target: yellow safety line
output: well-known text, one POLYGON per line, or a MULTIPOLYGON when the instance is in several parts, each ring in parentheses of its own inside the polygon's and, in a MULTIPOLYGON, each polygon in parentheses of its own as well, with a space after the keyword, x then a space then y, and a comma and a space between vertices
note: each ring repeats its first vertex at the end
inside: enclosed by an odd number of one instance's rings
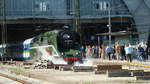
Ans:
POLYGON ((128 63, 128 65, 134 66, 138 66, 148 68, 150 68, 150 65, 142 64, 132 63, 128 63))
MULTIPOLYGON (((107 61, 108 62, 113 63, 117 64, 115 63, 123 65, 136 66, 148 68, 150 68, 150 64, 141 64, 130 62, 121 62, 113 61, 115 62, 109 61, 107 61)), ((103 61, 104 64, 106 61, 105 62, 103 61)))

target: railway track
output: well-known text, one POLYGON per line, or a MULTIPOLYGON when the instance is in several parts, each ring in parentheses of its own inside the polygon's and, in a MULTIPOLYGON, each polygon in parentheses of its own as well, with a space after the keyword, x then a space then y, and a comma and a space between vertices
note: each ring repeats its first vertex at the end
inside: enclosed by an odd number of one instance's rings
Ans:
MULTIPOLYGON (((54 64, 53 67, 54 65, 53 69, 57 68, 63 71, 67 71, 68 69, 68 71, 81 72, 87 72, 91 71, 89 72, 95 71, 95 74, 104 74, 109 77, 133 77, 137 79, 138 80, 150 80, 150 63, 148 62, 139 62, 135 61, 131 63, 125 61, 121 61, 111 60, 112 61, 106 60, 95 59, 93 60, 92 58, 92 61, 96 63, 92 65, 100 65, 98 66, 74 66, 58 65, 54 64), (143 69, 146 68, 149 70, 147 70, 143 69), (123 65, 127 65, 128 66, 125 66, 123 65), (123 66, 123 68, 121 67, 123 66), (131 65, 131 69, 130 67, 131 65), (144 68, 142 68, 143 66, 144 68), (113 66, 114 65, 116 66, 113 66), (100 67, 102 68, 99 68, 100 67)), ((31 82, 30 82, 26 80, 19 79, 14 77, 3 74, 0 73, 0 76, 10 79, 17 82, 21 84, 34 84, 31 82)), ((27 65, 32 65, 32 63, 24 62, 15 62, 17 63, 13 63, 12 64, 27 65)), ((6 63, 6 64, 10 64, 12 63, 6 63)), ((33 83, 35 84, 37 84, 37 83, 33 83)), ((38 84, 40 84, 42 83, 38 83, 38 84)))
MULTIPOLYGON (((10 76, 9 76, 5 74, 0 73, 0 77, 7 78, 6 82, 8 80, 13 80, 10 82, 14 82, 14 84, 16 83, 19 84, 33 84, 27 81, 23 80, 10 76)), ((5 84, 9 84, 8 83, 5 83, 5 84)), ((13 83, 9 83, 10 84, 11 84, 13 83)), ((3 84, 4 84, 4 83, 3 83, 3 84)))
MULTIPOLYGON (((114 60, 116 61, 103 60, 95 59, 93 60, 91 61, 93 61, 93 65, 104 64, 106 65, 109 64, 107 65, 112 64, 125 65, 129 66, 142 67, 146 68, 150 68, 150 61, 146 63, 147 62, 133 62, 119 61, 114 60)), ((34 63, 33 62, 29 62, 17 61, 11 61, 13 62, 9 61, 4 61, 6 62, 0 62, 3 64, 14 65, 18 65, 22 66, 31 65, 31 67, 34 63)))

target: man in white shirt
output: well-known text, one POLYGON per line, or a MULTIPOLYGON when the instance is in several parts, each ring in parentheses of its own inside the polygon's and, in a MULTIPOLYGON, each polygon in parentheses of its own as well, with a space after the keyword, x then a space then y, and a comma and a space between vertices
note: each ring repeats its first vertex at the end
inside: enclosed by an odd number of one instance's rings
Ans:
POLYGON ((142 48, 144 49, 143 56, 146 60, 148 60, 147 53, 147 43, 146 42, 142 42, 141 45, 142 48))
POLYGON ((130 47, 128 43, 125 48, 125 50, 127 61, 132 62, 132 56, 131 58, 132 50, 133 52, 131 45, 130 47))

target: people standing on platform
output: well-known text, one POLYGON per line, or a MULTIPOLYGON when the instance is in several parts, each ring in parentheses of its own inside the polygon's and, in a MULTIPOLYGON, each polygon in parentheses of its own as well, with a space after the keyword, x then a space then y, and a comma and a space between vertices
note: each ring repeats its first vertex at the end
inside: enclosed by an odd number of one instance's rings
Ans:
POLYGON ((121 55, 121 47, 119 43, 117 42, 116 41, 115 47, 115 51, 116 59, 118 60, 122 59, 120 55, 121 55))
POLYGON ((85 55, 85 47, 83 45, 80 49, 80 50, 81 57, 85 57, 83 58, 87 57, 85 55))
POLYGON ((106 46, 105 45, 101 45, 101 57, 102 59, 106 59, 106 54, 105 49, 106 51, 106 46))
POLYGON ((98 48, 98 58, 101 58, 102 49, 101 46, 97 46, 98 48))
POLYGON ((105 51, 106 51, 107 56, 109 60, 111 60, 114 52, 114 49, 112 47, 108 46, 107 46, 105 51))
POLYGON ((121 60, 126 60, 126 59, 125 48, 124 50, 125 46, 126 45, 122 45, 121 48, 121 60))
POLYGON ((95 46, 92 46, 91 50, 92 58, 95 58, 95 54, 96 56, 95 52, 96 50, 95 46))
POLYGON ((144 55, 144 50, 142 46, 141 47, 141 42, 138 46, 137 51, 137 56, 138 60, 143 61, 145 60, 144 55))
POLYGON ((112 59, 117 59, 115 54, 116 50, 115 52, 115 46, 111 47, 112 49, 112 54, 111 55, 112 59))
POLYGON ((3 61, 3 55, 0 51, 0 60, 3 61))
POLYGON ((88 56, 88 46, 86 44, 85 49, 85 54, 87 58, 88 56))
POLYGON ((126 44, 125 49, 125 51, 127 59, 128 62, 132 62, 132 51, 133 51, 131 46, 130 43, 128 44, 126 44))
POLYGON ((143 56, 145 59, 146 61, 148 59, 147 54, 146 50, 147 52, 147 43, 145 42, 141 42, 141 47, 144 49, 143 56))
POLYGON ((99 56, 99 48, 96 44, 95 51, 95 58, 98 58, 99 56))
POLYGON ((91 48, 90 44, 87 48, 87 57, 90 58, 92 57, 91 48))
POLYGON ((150 55, 150 48, 148 46, 147 49, 148 47, 147 52, 147 59, 149 59, 150 55))
POLYGON ((81 50, 81 56, 84 57, 93 58, 97 58, 106 59, 106 58, 110 60, 114 59, 121 60, 127 60, 128 62, 132 62, 132 60, 137 59, 141 61, 149 60, 148 59, 148 50, 150 53, 150 49, 147 49, 147 44, 143 42, 138 43, 138 44, 130 46, 132 45, 129 43, 125 45, 123 44, 119 44, 117 41, 115 45, 116 46, 110 47, 112 46, 106 46, 103 44, 100 46, 96 45, 90 46, 91 45, 86 45, 84 48, 82 45, 81 50))

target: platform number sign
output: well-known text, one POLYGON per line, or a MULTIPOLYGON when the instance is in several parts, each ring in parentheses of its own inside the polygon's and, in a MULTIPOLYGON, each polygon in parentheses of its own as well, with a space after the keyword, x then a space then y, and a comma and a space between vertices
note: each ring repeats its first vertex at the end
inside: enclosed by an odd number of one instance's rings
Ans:
POLYGON ((45 2, 36 2, 35 5, 36 10, 39 11, 47 11, 47 3, 45 2))

